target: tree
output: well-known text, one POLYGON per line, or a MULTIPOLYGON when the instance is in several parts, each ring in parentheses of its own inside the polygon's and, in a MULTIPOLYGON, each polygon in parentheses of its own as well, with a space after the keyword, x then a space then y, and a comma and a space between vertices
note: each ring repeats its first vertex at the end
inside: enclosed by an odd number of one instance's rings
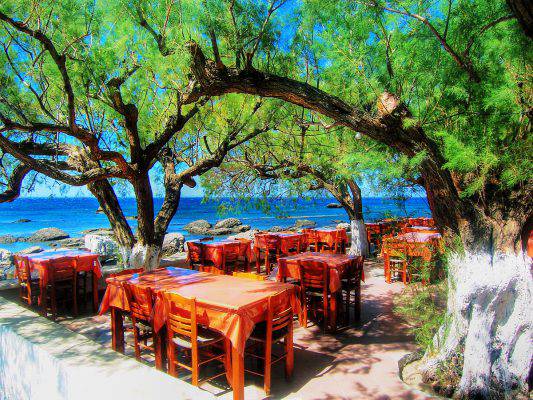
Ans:
MULTIPOLYGON (((461 243, 450 260, 448 318, 436 338, 436 349, 426 353, 424 374, 427 380, 437 380, 453 358, 463 359, 461 379, 456 384, 456 396, 460 398, 507 396, 514 390, 526 390, 532 350, 528 343, 533 323, 528 309, 533 286, 529 270, 530 259, 524 257, 523 247, 532 225, 531 177, 531 82, 528 78, 532 43, 523 34, 506 2, 424 2, 406 1, 317 2, 309 1, 285 15, 288 26, 279 43, 252 47, 230 33, 225 41, 247 56, 237 60, 227 56, 225 62, 216 54, 225 53, 221 45, 211 60, 203 54, 206 43, 189 43, 195 81, 187 95, 187 101, 194 101, 203 95, 219 96, 231 93, 242 93, 280 99, 323 115, 336 124, 364 134, 410 157, 422 157, 419 168, 433 215, 439 227, 445 231, 449 244, 461 243), (295 43, 310 35, 319 38, 315 43, 323 79, 321 89, 302 81, 305 53, 296 51, 289 54, 278 49, 288 42, 295 43)), ((265 24, 269 23, 272 14, 264 13, 265 24)), ((232 15, 235 9, 233 3, 227 14, 232 15)))
POLYGON ((194 178, 219 165, 230 150, 268 129, 269 111, 263 112, 262 102, 253 103, 241 96, 221 102, 209 102, 206 95, 187 107, 181 99, 188 81, 179 67, 166 69, 167 58, 173 63, 180 59, 175 50, 165 46, 164 35, 169 23, 178 23, 178 15, 171 16, 172 3, 163 16, 148 23, 146 5, 141 3, 132 8, 112 4, 114 13, 102 13, 102 4, 80 1, 57 5, 10 2, 2 4, 0 11, 2 52, 0 58, 4 68, 0 75, 0 144, 4 191, 0 196, 0 201, 12 201, 19 196, 24 180, 36 173, 72 186, 86 185, 99 202, 110 222, 125 258, 133 265, 152 269, 158 266, 163 239, 169 224, 178 207, 182 185, 195 186, 194 178), (130 184, 137 201, 137 235, 133 234, 121 209, 113 186, 118 180, 130 184), (160 168, 164 180, 165 194, 162 208, 155 212, 149 171, 160 168), (152 24, 162 31, 158 34, 152 24))

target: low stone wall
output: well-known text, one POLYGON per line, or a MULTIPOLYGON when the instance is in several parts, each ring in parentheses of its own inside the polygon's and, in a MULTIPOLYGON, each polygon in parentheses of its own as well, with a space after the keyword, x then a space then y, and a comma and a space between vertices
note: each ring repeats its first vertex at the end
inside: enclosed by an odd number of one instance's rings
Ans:
POLYGON ((69 399, 113 400, 120 399, 134 400, 169 399, 189 399, 193 400, 214 399, 214 396, 191 385, 115 352, 44 318, 18 305, 0 297, 0 399, 30 399, 34 400, 69 399))

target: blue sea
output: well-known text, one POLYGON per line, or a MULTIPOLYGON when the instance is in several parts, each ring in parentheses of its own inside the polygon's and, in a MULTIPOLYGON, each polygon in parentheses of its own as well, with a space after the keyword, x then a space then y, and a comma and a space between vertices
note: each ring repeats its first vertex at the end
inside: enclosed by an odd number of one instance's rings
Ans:
MULTIPOLYGON (((196 237, 182 230, 185 224, 198 219, 204 219, 214 224, 219 218, 236 217, 246 224, 258 229, 264 229, 274 226, 290 227, 298 219, 307 219, 315 221, 318 226, 330 226, 349 219, 343 209, 327 208, 326 205, 335 201, 329 198, 315 199, 297 199, 273 200, 266 205, 271 209, 266 211, 265 203, 260 207, 253 204, 241 207, 233 205, 231 211, 224 211, 225 200, 204 202, 201 198, 182 198, 178 210, 169 227, 168 232, 182 232, 188 240, 196 237)), ((57 227, 69 233, 71 237, 81 236, 81 231, 93 228, 108 228, 110 225, 105 215, 97 212, 98 204, 95 198, 50 197, 52 198, 20 198, 11 203, 0 203, 0 235, 10 234, 14 236, 28 236, 39 229, 49 227, 57 227), (30 219, 25 223, 14 223, 20 219, 30 219)), ((427 198, 411 198, 402 203, 384 198, 364 198, 363 203, 365 220, 369 221, 392 216, 430 216, 427 198)), ((135 200, 131 198, 124 198, 120 200, 125 216, 136 216, 135 200)), ((12 244, 0 244, 0 247, 14 252, 36 244, 19 242, 12 244)), ((164 199, 155 199, 155 206, 158 210, 164 199)), ((133 219, 128 221, 135 230, 137 222, 133 219)))

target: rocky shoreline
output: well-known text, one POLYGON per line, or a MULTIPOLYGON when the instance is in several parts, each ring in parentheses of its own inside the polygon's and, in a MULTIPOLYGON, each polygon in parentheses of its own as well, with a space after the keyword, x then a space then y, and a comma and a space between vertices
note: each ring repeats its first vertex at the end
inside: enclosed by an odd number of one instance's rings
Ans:
MULTIPOLYGON (((117 263, 119 256, 119 248, 111 228, 97 228, 80 231, 81 237, 71 237, 66 231, 53 227, 41 229, 26 237, 17 237, 9 234, 0 236, 0 244, 27 243, 42 243, 51 248, 85 248, 101 256, 101 261, 108 264, 117 263)), ((231 238, 245 238, 252 239, 259 230, 243 223, 237 218, 227 218, 211 223, 206 220, 197 220, 185 225, 183 229, 192 235, 217 236, 227 236, 231 238)), ((13 257, 16 255, 33 254, 45 251, 43 247, 36 244, 22 250, 15 252, 0 248, 0 280, 12 278, 14 273, 13 257)), ((185 236, 177 232, 170 232, 165 235, 162 251, 162 257, 168 257, 185 251, 185 236)), ((292 227, 273 226, 267 231, 276 232, 287 230, 296 231, 306 228, 314 228, 317 222, 305 219, 297 219, 292 227)), ((349 229, 349 224, 341 223, 337 226, 349 229)))

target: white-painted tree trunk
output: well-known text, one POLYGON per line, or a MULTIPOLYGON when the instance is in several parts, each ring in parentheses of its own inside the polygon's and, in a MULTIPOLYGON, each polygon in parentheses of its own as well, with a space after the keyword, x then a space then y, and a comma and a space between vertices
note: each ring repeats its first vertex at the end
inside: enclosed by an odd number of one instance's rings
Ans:
POLYGON ((147 271, 152 271, 159 267, 161 256, 161 247, 157 246, 153 246, 143 245, 139 243, 136 243, 131 251, 131 254, 129 258, 129 262, 130 268, 143 268, 147 271))
POLYGON ((368 250, 369 252, 367 237, 366 227, 363 220, 350 220, 351 232, 351 244, 349 254, 356 255, 360 255, 368 258, 368 250))
POLYGON ((439 367, 444 365, 455 355, 463 353, 464 360, 460 381, 454 394, 454 398, 513 398, 512 390, 527 390, 527 381, 533 354, 533 348, 531 344, 533 323, 533 281, 531 273, 531 258, 522 254, 518 255, 500 254, 494 257, 486 254, 451 255, 448 274, 449 288, 447 308, 447 320, 434 338, 434 350, 427 351, 423 360, 422 374, 430 381, 435 378, 439 367))

